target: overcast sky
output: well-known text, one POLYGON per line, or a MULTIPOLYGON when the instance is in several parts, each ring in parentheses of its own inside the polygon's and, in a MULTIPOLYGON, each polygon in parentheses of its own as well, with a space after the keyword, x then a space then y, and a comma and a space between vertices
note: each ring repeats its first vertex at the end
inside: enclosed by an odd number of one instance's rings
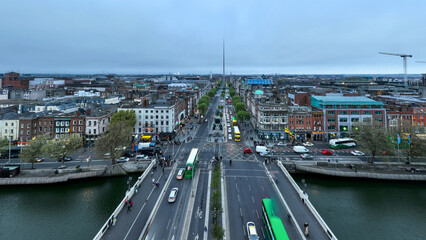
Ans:
POLYGON ((414 61, 426 61, 426 0, 264 0, 105 0, 0 0, 0 72, 15 71, 23 73, 197 73, 222 73, 222 38, 226 41, 226 72, 236 74, 255 73, 308 74, 322 74, 403 73, 402 59, 398 57, 379 55, 379 51, 385 52, 413 54, 413 58, 408 60, 408 73, 426 73, 426 64, 414 61))

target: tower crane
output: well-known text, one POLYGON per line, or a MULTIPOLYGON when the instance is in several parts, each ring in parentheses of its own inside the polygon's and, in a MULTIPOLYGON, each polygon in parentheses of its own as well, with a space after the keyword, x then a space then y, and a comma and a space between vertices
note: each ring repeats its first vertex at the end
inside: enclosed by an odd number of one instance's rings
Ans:
POLYGON ((412 57, 412 55, 407 54, 403 54, 389 53, 379 52, 379 54, 389 55, 394 56, 398 56, 403 58, 403 62, 404 78, 404 84, 407 85, 408 85, 407 72, 407 57, 412 57))

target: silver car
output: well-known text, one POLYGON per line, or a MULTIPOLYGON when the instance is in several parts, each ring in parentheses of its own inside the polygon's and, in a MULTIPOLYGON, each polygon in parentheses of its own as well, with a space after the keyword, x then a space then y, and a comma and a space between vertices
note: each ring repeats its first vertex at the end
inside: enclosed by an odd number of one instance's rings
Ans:
POLYGON ((173 188, 170 193, 168 198, 168 202, 171 203, 175 202, 178 192, 178 188, 173 188))
POLYGON ((228 139, 231 140, 232 140, 232 134, 228 134, 228 139))

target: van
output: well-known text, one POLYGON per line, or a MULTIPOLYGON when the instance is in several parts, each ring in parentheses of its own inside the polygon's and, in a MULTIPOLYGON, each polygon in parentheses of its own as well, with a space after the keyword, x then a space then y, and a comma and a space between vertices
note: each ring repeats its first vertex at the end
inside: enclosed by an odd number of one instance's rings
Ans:
POLYGON ((135 159, 137 160, 135 161, 148 160, 148 156, 144 155, 137 155, 135 159))
POLYGON ((306 147, 302 146, 295 146, 294 145, 293 150, 295 153, 301 153, 299 154, 304 153, 309 153, 309 151, 306 147))
POLYGON ((264 155, 268 154, 270 150, 266 148, 268 147, 264 146, 256 146, 256 152, 260 154, 262 153, 264 155))

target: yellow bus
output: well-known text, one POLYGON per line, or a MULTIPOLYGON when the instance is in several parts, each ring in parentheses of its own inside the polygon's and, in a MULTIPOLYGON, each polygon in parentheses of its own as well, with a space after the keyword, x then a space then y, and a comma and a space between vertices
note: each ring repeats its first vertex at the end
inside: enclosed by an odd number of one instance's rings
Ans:
POLYGON ((240 141, 240 136, 241 138, 240 133, 238 126, 234 126, 234 137, 235 141, 240 141))

